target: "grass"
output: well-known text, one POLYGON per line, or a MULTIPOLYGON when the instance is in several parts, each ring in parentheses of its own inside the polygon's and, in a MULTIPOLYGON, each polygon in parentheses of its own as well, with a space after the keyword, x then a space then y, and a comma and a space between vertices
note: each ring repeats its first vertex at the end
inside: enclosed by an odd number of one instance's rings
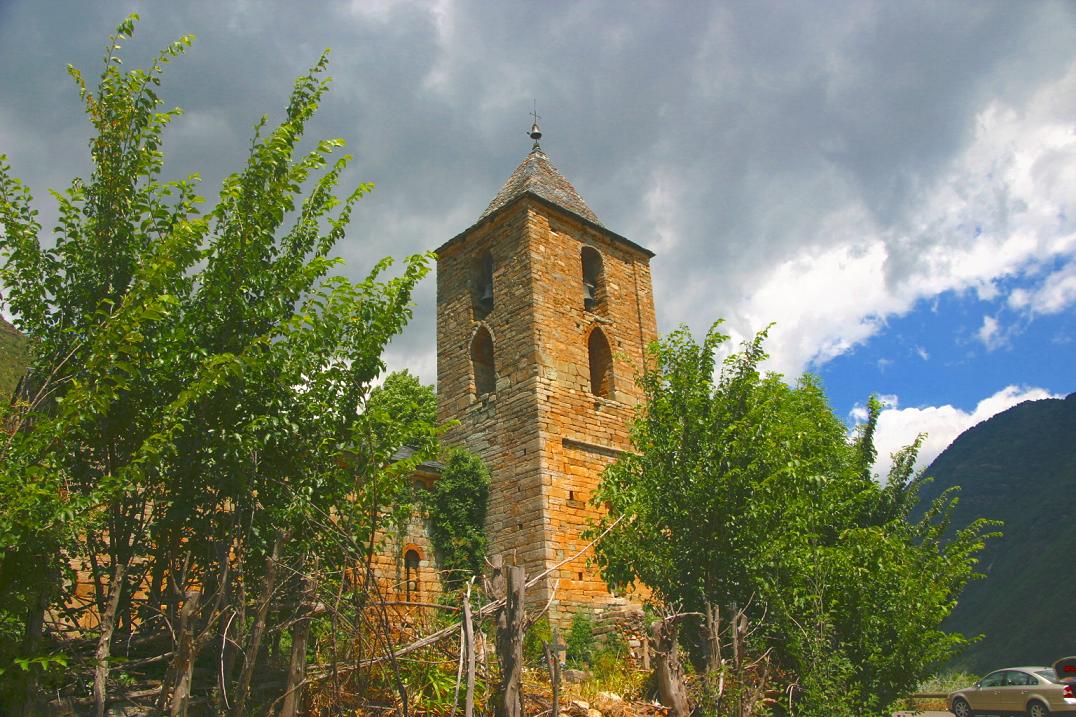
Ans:
MULTIPOLYGON (((921 682, 916 689, 916 693, 929 694, 947 694, 974 684, 980 678, 972 673, 958 671, 940 673, 921 682)), ((946 698, 907 698, 903 707, 910 710, 936 710, 943 711, 947 709, 946 698)))

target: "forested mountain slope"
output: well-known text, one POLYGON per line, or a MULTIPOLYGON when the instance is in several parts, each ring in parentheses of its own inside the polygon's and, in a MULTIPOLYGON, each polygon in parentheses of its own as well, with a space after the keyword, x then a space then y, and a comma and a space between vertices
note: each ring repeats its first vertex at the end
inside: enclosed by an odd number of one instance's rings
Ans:
POLYGON ((1076 392, 1066 398, 1024 402, 964 432, 930 466, 926 472, 935 479, 921 491, 924 505, 949 486, 962 486, 954 526, 963 526, 980 516, 1004 520, 1003 538, 991 542, 983 554, 979 570, 988 576, 969 585, 945 627, 970 635, 986 635, 951 663, 978 673, 1006 665, 1049 664, 1063 656, 1076 654, 1076 392))
POLYGON ((12 325, 0 317, 0 395, 5 402, 15 387, 25 368, 26 362, 26 340, 12 325))

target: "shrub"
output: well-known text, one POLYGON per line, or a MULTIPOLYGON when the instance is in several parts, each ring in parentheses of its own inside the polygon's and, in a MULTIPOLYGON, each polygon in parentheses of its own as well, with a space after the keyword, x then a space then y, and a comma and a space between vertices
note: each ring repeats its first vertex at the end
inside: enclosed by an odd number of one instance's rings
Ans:
POLYGON ((450 452, 441 475, 429 495, 430 535, 442 569, 446 588, 450 590, 459 588, 472 575, 481 575, 487 544, 485 525, 490 477, 489 470, 478 456, 461 449, 454 449, 450 452))
POLYGON ((577 612, 573 616, 566 642, 566 660, 568 664, 576 667, 590 664, 593 656, 595 645, 592 620, 587 612, 577 612))
POLYGON ((552 641, 551 627, 547 618, 543 616, 530 626, 524 636, 523 647, 524 660, 527 665, 534 667, 545 666, 544 644, 552 641))

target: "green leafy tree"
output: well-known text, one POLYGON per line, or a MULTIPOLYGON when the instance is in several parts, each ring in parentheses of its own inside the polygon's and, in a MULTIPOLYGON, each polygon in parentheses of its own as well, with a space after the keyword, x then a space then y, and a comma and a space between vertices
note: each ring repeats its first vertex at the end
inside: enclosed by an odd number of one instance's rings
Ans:
POLYGON ((405 444, 418 448, 423 448, 426 453, 436 453, 438 448, 437 431, 430 430, 437 424, 437 404, 436 393, 432 385, 423 385, 419 379, 406 370, 391 372, 381 385, 371 391, 364 410, 373 419, 384 425, 398 426, 393 435, 402 435, 405 444))
POLYGON ((435 483, 429 497, 430 534, 444 577, 444 582, 449 589, 459 586, 472 576, 482 574, 488 542, 485 529, 490 479, 489 470, 480 457, 462 449, 450 449, 440 477, 435 483))
MULTIPOLYGON (((163 183, 162 132, 181 112, 163 110, 159 90, 164 67, 192 43, 186 36, 164 50, 147 70, 121 71, 117 52, 135 28, 132 15, 111 39, 96 89, 90 90, 77 70, 69 68, 96 134, 90 144, 92 174, 53 194, 61 211, 50 242, 44 240, 29 193, 0 156, 0 272, 5 304, 30 340, 30 365, 18 399, 7 411, 0 467, 0 665, 5 700, 12 706, 30 705, 33 685, 7 666, 52 655, 60 645, 44 625, 45 614, 100 622, 91 643, 67 648, 93 657, 71 667, 91 673, 96 711, 100 715, 115 684, 108 671, 114 645, 169 643, 158 705, 182 713, 192 690, 213 688, 219 712, 228 693, 233 714, 246 714, 254 682, 284 643, 291 647, 286 681, 259 691, 282 699, 281 714, 295 714, 307 657, 310 620, 318 603, 338 605, 345 585, 357 595, 370 587, 366 579, 347 581, 341 568, 371 554, 381 523, 398 515, 411 469, 429 456, 430 442, 407 461, 392 460, 403 442, 435 434, 429 414, 418 410, 384 421, 384 411, 362 412, 382 365, 383 347, 408 321, 413 287, 428 272, 428 256, 411 256, 393 278, 386 258, 358 283, 334 274, 333 246, 343 237, 353 206, 371 187, 363 183, 341 200, 333 194, 350 157, 332 158, 343 141, 325 139, 304 155, 297 148, 328 86, 326 56, 296 82, 282 122, 274 128, 258 122, 245 168, 224 180, 218 204, 203 215, 195 177, 163 183), (209 644, 220 645, 219 676, 213 684, 191 685, 190 666, 209 644)), ((355 599, 347 624, 360 624, 362 599, 355 599)))
POLYGON ((911 691, 928 670, 965 642, 963 636, 944 633, 939 627, 973 572, 988 524, 981 520, 943 540, 956 498, 946 493, 916 523, 909 520, 921 479, 913 470, 918 443, 900 452, 884 487, 872 480, 873 434, 880 406, 872 399, 869 421, 850 442, 843 424, 832 412, 816 379, 807 375, 790 387, 779 375, 760 372, 765 331, 717 366, 714 352, 728 339, 713 327, 700 345, 683 327, 650 348, 651 367, 641 379, 646 401, 632 430, 633 450, 607 469, 592 502, 608 509, 594 533, 622 518, 626 521, 597 545, 597 560, 607 581, 614 586, 643 582, 664 607, 702 613, 712 607, 729 622, 741 610, 752 626, 752 647, 761 655, 767 650, 800 696, 797 711, 802 714, 882 715, 897 697, 911 691))

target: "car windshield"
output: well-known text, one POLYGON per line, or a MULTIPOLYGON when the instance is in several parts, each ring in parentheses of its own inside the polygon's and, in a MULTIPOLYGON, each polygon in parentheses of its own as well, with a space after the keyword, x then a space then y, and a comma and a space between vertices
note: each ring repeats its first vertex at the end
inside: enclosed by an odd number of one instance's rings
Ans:
POLYGON ((1053 683, 1061 684, 1061 681, 1053 670, 1036 670, 1035 674, 1048 680, 1053 683))

